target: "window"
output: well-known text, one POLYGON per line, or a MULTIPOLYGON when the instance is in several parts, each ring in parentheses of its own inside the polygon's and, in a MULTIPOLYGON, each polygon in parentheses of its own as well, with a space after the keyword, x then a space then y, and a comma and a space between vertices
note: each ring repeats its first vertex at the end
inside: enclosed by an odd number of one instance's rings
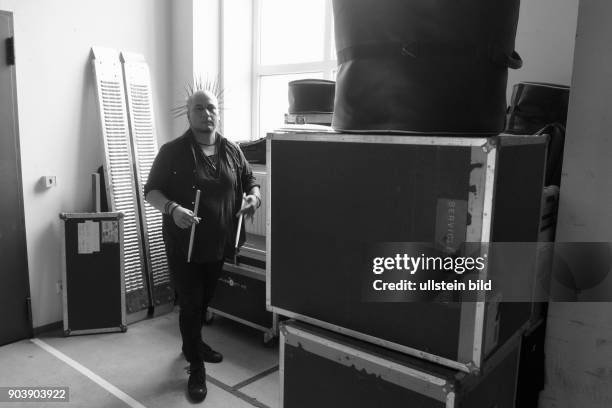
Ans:
POLYGON ((252 125, 252 131, 255 138, 264 137, 266 133, 283 124, 285 114, 288 110, 288 83, 293 80, 309 78, 333 79, 336 67, 333 33, 333 20, 331 0, 256 0, 254 7, 254 23, 253 106, 254 118, 252 125))
POLYGON ((284 115, 288 110, 288 82, 308 78, 335 79, 336 64, 333 34, 332 0, 252 0, 225 0, 223 4, 222 21, 222 65, 225 106, 223 113, 223 129, 227 136, 233 140, 256 139, 284 124, 284 115))

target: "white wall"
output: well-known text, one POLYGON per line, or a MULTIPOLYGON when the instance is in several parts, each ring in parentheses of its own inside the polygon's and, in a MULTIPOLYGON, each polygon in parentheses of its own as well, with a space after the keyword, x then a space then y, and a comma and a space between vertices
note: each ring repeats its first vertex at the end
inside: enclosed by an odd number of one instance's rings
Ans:
POLYGON ((233 140, 249 140, 251 136, 252 103, 253 45, 253 26, 252 22, 253 4, 252 0, 224 0, 224 18, 222 39, 224 45, 223 62, 224 98, 223 127, 224 135, 233 140))
POLYGON ((610 182, 612 178, 612 162, 609 157, 612 152, 612 141, 610 137, 612 126, 612 49, 609 44, 612 37, 612 3, 608 0, 582 0, 580 7, 580 15, 576 45, 573 86, 570 102, 565 150, 558 229, 558 237, 580 241, 612 241, 612 186, 610 182))
MULTIPOLYGON (((172 107, 178 107, 185 102, 185 86, 193 81, 193 66, 194 68, 193 47, 194 40, 193 31, 194 27, 193 10, 193 0, 177 0, 172 3, 171 20, 171 29, 172 33, 171 38, 171 52, 172 60, 171 69, 172 107)), ((186 117, 181 117, 173 119, 172 126, 172 134, 165 140, 158 137, 160 145, 166 140, 170 140, 179 135, 186 130, 186 117)))
MULTIPOLYGON (((608 0, 581 0, 579 11, 573 77, 565 147, 556 241, 567 242, 612 242, 612 163, 610 156, 612 149, 611 131, 612 127, 612 49, 609 42, 612 37, 612 3, 608 0)), ((612 303, 585 302, 581 303, 551 303, 549 311, 546 350, 547 385, 541 400, 541 406, 547 408, 570 408, 577 407, 602 408, 612 406, 612 303)), ((599 291, 599 295, 609 298, 612 288, 612 279, 608 270, 608 276, 598 288, 583 291, 578 298, 584 301, 599 291)))
POLYGON ((195 78, 217 78, 219 74, 220 60, 221 51, 220 44, 220 0, 193 0, 193 12, 194 26, 193 36, 194 40, 193 45, 194 65, 193 70, 195 78))
POLYGON ((520 13, 515 48, 522 58, 524 63, 522 68, 517 70, 510 70, 508 84, 508 97, 510 97, 513 85, 522 81, 544 82, 570 85, 572 72, 574 48, 579 0, 522 0, 520 6, 520 13))
MULTIPOLYGON (((197 80, 213 80, 218 77, 220 64, 220 27, 219 22, 220 0, 173 0, 172 5, 172 35, 171 39, 172 57, 171 83, 172 93, 172 107, 178 107, 185 103, 186 97, 185 87, 197 80)), ((172 134, 167 141, 179 136, 189 127, 185 115, 173 119, 172 134)), ((166 140, 160 140, 161 144, 166 140)))
POLYGON ((170 134, 170 42, 170 0, 0 0, 0 9, 14 12, 18 108, 28 257, 34 328, 61 320, 61 297, 56 291, 56 282, 60 280, 61 256, 59 212, 88 212, 91 208, 90 175, 101 164, 103 155, 90 58, 90 46, 95 45, 144 54, 151 70, 157 128, 161 140, 170 134), (56 175, 58 186, 47 190, 39 184, 42 175, 56 175))

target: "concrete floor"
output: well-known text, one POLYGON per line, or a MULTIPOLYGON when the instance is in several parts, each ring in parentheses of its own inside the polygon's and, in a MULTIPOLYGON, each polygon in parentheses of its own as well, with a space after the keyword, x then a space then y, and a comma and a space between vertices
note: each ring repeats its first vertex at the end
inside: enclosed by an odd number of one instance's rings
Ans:
MULTIPOLYGON (((13 386, 69 386, 70 403, 0 403, 0 407, 131 407, 162 408, 195 406, 186 398, 187 364, 181 353, 178 325, 178 313, 175 311, 162 316, 141 321, 130 325, 127 332, 65 337, 55 334, 44 335, 34 340, 26 340, 0 347, 0 387, 13 386)), ((253 407, 274 408, 279 407, 278 346, 264 347, 262 332, 216 316, 213 324, 202 329, 205 341, 225 356, 221 364, 206 364, 208 380, 208 397, 200 406, 231 408, 253 407)))

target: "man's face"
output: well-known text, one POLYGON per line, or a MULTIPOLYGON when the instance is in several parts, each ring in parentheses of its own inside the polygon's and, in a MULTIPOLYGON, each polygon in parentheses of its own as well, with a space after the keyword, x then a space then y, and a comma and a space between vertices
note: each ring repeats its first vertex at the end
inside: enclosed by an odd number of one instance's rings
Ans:
POLYGON ((193 131, 203 132, 208 133, 216 131, 219 122, 218 111, 218 102, 216 97, 212 94, 206 91, 198 91, 190 97, 187 103, 188 106, 187 115, 190 127, 193 131))

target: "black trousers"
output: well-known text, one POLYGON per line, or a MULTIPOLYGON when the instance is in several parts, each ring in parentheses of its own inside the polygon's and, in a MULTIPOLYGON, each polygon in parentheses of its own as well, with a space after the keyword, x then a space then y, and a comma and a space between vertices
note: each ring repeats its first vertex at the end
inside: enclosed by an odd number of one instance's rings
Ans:
POLYGON ((223 260, 209 263, 187 263, 183 257, 168 256, 168 260, 175 289, 177 293, 180 310, 179 315, 179 324, 185 358, 191 363, 203 363, 203 357, 199 351, 199 345, 203 342, 201 332, 207 307, 212 298, 223 267, 223 260))

